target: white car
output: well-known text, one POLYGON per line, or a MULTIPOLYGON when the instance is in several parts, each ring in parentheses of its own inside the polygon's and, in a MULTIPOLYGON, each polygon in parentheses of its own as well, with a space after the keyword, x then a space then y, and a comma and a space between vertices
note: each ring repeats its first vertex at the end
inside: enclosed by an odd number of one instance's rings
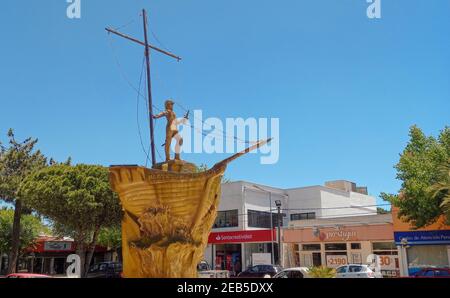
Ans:
POLYGON ((309 278, 308 272, 309 270, 309 268, 305 267, 296 267, 292 268, 289 268, 285 269, 273 276, 273 278, 309 278))
POLYGON ((382 276, 380 272, 375 272, 367 265, 354 264, 351 264, 347 265, 341 266, 336 269, 336 277, 339 278, 382 278, 382 276))

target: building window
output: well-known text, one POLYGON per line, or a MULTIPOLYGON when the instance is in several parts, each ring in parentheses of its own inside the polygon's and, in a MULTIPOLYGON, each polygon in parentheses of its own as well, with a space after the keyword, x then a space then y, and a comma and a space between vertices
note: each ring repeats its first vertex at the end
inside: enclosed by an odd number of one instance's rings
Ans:
POLYGON ((291 213, 290 218, 293 222, 295 220, 300 220, 315 219, 316 217, 315 213, 313 212, 309 213, 300 213, 292 214, 291 213))
POLYGON ((303 245, 302 246, 302 250, 305 251, 320 251, 321 249, 320 244, 305 244, 303 245))
POLYGON ((361 243, 351 243, 351 249, 354 250, 360 250, 361 248, 361 243))
MULTIPOLYGON (((248 218, 248 226, 250 227, 265 228, 271 228, 271 221, 272 223, 272 228, 274 228, 278 226, 277 220, 278 218, 278 213, 272 213, 272 220, 271 217, 270 212, 259 211, 253 210, 247 210, 248 218)), ((286 216, 284 213, 280 213, 280 223, 281 227, 283 225, 282 218, 286 216)))
POLYGON ((325 250, 330 251, 346 251, 346 243, 328 243, 330 244, 325 244, 325 250))
POLYGON ((214 229, 215 228, 239 227, 238 218, 238 210, 236 209, 237 210, 220 211, 218 212, 216 220, 214 225, 214 229))
POLYGON ((397 248, 394 242, 377 242, 372 244, 374 252, 376 250, 397 250, 397 248))

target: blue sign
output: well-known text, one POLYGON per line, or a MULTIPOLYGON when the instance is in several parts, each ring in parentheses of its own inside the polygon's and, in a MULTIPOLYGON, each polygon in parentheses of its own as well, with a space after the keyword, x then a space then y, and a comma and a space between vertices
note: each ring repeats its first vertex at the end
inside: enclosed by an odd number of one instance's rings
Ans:
POLYGON ((394 240, 397 245, 401 245, 402 239, 406 239, 408 245, 432 244, 450 244, 450 230, 435 230, 433 231, 418 231, 398 232, 394 232, 394 240))

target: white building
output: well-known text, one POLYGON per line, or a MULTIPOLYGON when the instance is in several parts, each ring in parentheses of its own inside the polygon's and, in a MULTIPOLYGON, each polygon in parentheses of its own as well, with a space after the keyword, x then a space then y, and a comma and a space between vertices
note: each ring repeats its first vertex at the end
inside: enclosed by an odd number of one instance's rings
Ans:
POLYGON ((287 189, 276 188, 243 181, 222 184, 222 194, 217 218, 209 238, 209 243, 205 253, 205 259, 217 269, 226 269, 232 271, 240 271, 257 262, 256 258, 261 259, 260 262, 278 263, 278 236, 270 227, 277 228, 278 209, 277 202, 280 206, 280 212, 282 219, 280 226, 287 227, 290 221, 311 219, 371 215, 377 214, 375 197, 367 195, 367 188, 357 186, 351 182, 341 180, 325 182, 325 186, 315 186, 287 189))

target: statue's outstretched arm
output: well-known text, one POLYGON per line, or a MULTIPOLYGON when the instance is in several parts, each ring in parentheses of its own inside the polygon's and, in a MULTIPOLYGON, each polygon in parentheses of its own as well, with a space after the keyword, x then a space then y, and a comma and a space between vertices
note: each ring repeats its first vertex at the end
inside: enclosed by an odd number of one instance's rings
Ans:
POLYGON ((157 119, 167 115, 167 112, 165 111, 162 112, 156 115, 153 115, 153 119, 157 119))

